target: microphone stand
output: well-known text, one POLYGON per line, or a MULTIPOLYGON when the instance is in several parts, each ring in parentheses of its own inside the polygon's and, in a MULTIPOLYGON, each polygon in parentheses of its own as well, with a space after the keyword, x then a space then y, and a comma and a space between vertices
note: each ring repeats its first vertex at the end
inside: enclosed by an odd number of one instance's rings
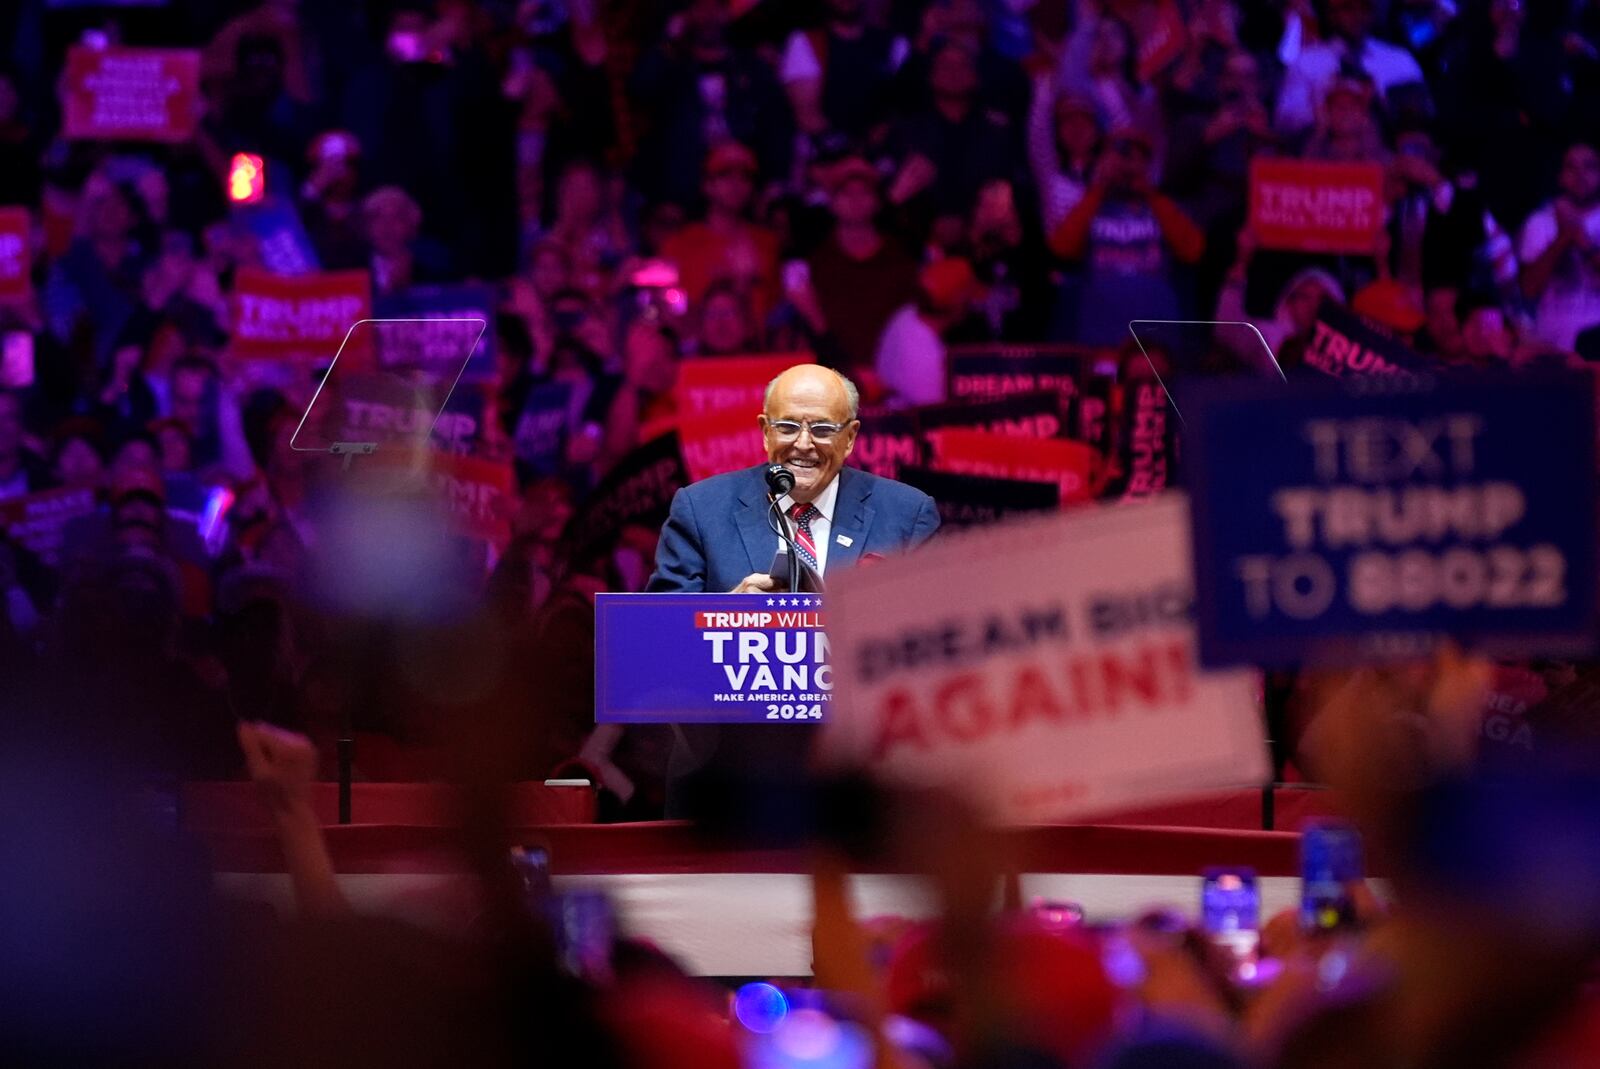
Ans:
POLYGON ((778 508, 780 498, 776 495, 769 495, 771 499, 767 516, 769 526, 784 543, 787 549, 788 571, 788 593, 800 593, 801 575, 801 567, 796 544, 788 531, 788 525, 783 513, 778 508))

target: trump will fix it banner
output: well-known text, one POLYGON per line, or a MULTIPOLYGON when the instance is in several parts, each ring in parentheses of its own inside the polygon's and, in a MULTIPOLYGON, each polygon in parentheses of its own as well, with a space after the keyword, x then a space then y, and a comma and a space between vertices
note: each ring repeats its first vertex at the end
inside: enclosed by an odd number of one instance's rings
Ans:
POLYGON ((198 124, 200 105, 200 52, 190 49, 96 48, 80 45, 69 49, 63 85, 64 134, 68 138, 178 143, 192 138, 198 124))
MULTIPOLYGON (((332 362, 348 334, 357 349, 345 355, 356 358, 361 348, 370 348, 371 330, 351 330, 357 323, 371 316, 370 277, 364 270, 281 276, 255 268, 241 268, 236 275, 233 298, 234 316, 232 354, 245 360, 332 362)), ((342 360, 341 369, 353 364, 355 360, 342 360)))
POLYGON ((1262 248, 1338 254, 1371 254, 1375 249, 1377 236, 1384 223, 1383 168, 1377 163, 1342 163, 1259 157, 1251 163, 1249 189, 1249 227, 1262 248))

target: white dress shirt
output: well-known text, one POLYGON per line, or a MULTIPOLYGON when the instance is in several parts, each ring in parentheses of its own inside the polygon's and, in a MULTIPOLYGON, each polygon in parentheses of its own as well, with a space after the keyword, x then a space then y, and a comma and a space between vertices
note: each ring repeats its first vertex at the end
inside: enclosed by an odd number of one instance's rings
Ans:
MULTIPOLYGON (((809 528, 815 547, 819 576, 825 574, 831 533, 831 523, 835 510, 839 486, 839 479, 837 473, 812 503, 819 513, 811 518, 809 528)), ((788 516, 795 503, 786 493, 779 501, 779 508, 788 516)), ((797 533, 798 525, 791 516, 788 521, 792 533, 797 533)), ((780 548, 785 548, 780 540, 780 548)))

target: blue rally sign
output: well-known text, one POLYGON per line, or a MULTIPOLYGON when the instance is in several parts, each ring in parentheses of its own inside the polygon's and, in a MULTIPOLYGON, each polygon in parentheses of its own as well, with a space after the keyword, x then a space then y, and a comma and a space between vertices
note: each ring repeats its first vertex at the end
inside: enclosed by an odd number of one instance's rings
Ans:
POLYGON ((1207 666, 1364 662, 1426 655, 1447 639, 1490 655, 1577 655, 1593 647, 1596 608, 1595 387, 1587 374, 1452 377, 1410 376, 1283 384, 1215 381, 1198 385, 1185 405, 1184 461, 1192 503, 1199 645, 1207 666))
POLYGON ((600 723, 687 723, 822 722, 831 696, 832 676, 823 621, 823 596, 816 594, 601 594, 596 595, 596 721, 600 723))

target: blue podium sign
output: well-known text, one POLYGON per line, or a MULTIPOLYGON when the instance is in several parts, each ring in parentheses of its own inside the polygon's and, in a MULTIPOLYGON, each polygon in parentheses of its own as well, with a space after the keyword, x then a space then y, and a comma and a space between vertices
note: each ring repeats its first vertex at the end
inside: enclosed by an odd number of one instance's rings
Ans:
POLYGON ((1356 663, 1427 655, 1447 638, 1481 653, 1507 656, 1580 654, 1592 648, 1596 622, 1595 399, 1590 376, 1563 374, 1449 378, 1414 376, 1271 384, 1216 381, 1198 385, 1185 404, 1184 463, 1191 497, 1200 652, 1206 666, 1356 663))
POLYGON ((823 596, 816 594, 601 594, 596 595, 596 721, 600 723, 821 723, 831 697, 832 675, 823 623, 823 596))

